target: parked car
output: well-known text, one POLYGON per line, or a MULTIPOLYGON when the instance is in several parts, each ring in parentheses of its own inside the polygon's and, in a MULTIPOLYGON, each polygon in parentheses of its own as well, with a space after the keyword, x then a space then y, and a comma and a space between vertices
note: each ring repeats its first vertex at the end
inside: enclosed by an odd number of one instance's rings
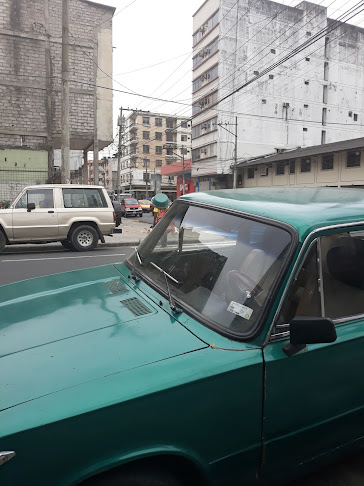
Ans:
POLYGON ((141 207, 137 200, 134 198, 123 198, 121 201, 121 207, 122 213, 124 217, 133 216, 138 216, 142 217, 143 212, 141 207))
POLYGON ((93 250, 97 245, 99 240, 104 241, 104 236, 111 234, 115 225, 115 213, 111 201, 103 187, 95 186, 69 185, 37 185, 24 188, 16 198, 9 209, 2 210, 0 214, 0 252, 4 249, 6 245, 35 242, 44 243, 60 241, 65 248, 80 251, 93 250))
POLYGON ((151 210, 151 201, 146 199, 142 200, 139 200, 138 203, 139 203, 141 207, 143 212, 150 212, 151 210))
POLYGON ((186 195, 176 200, 164 217, 125 262, 32 279, 0 287, 1 324, 0 467, 1 486, 115 485, 154 486, 262 484, 279 485, 350 452, 363 448, 364 426, 363 348, 364 338, 364 194, 362 190, 322 188, 270 188, 214 191, 186 195))

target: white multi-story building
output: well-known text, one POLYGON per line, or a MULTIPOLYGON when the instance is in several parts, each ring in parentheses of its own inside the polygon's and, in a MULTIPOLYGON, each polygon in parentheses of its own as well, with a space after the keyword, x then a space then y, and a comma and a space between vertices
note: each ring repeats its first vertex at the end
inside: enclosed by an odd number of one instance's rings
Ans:
POLYGON ((238 162, 257 156, 295 148, 328 143, 364 136, 364 29, 327 18, 327 8, 307 2, 291 7, 267 0, 252 2, 245 0, 206 0, 193 16, 193 80, 192 175, 200 190, 231 186, 235 152, 238 162), (315 40, 317 35, 318 40, 290 59, 269 69, 305 42, 315 40))

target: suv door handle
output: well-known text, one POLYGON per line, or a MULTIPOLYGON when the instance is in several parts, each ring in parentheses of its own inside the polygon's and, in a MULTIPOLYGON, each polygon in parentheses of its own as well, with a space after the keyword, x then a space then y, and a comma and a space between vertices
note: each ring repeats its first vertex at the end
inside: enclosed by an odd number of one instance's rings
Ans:
POLYGON ((55 213, 53 212, 55 211, 52 210, 48 211, 48 213, 55 213))
POLYGON ((0 454, 0 466, 4 465, 3 464, 11 459, 15 456, 15 452, 13 451, 1 451, 0 454))

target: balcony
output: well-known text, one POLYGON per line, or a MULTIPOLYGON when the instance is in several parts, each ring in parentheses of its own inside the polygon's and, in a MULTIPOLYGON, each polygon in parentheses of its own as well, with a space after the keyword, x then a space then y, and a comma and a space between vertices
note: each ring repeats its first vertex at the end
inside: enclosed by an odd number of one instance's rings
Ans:
POLYGON ((131 145, 133 144, 137 144, 138 142, 138 137, 135 136, 131 138, 130 137, 129 141, 131 145))

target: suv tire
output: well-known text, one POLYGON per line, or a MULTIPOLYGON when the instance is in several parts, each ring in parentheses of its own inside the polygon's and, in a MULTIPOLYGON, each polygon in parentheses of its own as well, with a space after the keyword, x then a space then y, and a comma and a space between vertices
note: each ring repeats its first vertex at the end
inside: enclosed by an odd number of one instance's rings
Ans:
POLYGON ((64 248, 68 250, 74 251, 75 249, 75 248, 72 243, 68 240, 62 240, 61 243, 64 248))
POLYGON ((80 225, 75 228, 72 232, 70 237, 70 241, 74 248, 78 251, 88 251, 92 250, 97 246, 99 237, 97 231, 92 226, 86 225, 80 225))
POLYGON ((0 252, 1 252, 5 249, 6 243, 6 239, 4 234, 2 230, 0 228, 0 252))

